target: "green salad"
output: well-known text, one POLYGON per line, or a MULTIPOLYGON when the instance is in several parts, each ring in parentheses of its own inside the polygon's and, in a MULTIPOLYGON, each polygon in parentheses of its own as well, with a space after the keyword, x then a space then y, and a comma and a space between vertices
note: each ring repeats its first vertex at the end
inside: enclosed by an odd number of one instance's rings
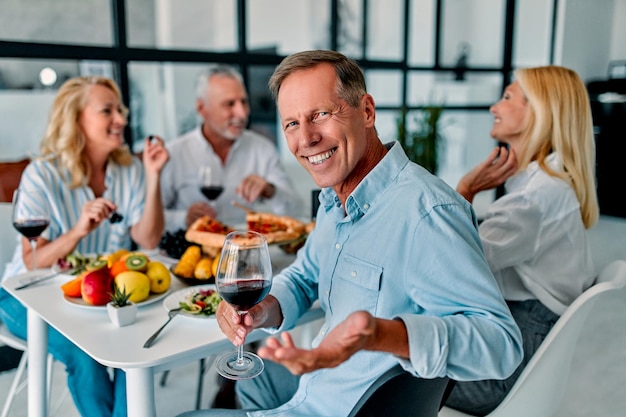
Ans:
POLYGON ((197 291, 192 291, 186 296, 184 300, 179 302, 180 307, 187 312, 191 314, 194 314, 210 316, 215 314, 218 305, 222 299, 216 290, 212 289, 201 289, 197 291))

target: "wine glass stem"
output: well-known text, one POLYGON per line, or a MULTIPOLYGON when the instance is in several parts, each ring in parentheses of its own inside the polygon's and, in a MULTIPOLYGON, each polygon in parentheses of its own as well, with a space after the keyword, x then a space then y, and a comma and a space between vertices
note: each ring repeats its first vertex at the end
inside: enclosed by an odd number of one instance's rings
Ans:
POLYGON ((31 246, 33 255, 33 270, 34 272, 37 268, 36 250, 37 244, 36 239, 30 239, 29 242, 31 246))
MULTIPOLYGON (((239 366, 243 366, 244 364, 243 351, 244 342, 242 342, 237 348, 237 357, 236 364, 239 366)), ((241 318, 241 322, 243 323, 243 319, 245 314, 247 314, 244 312, 239 312, 239 314, 241 318)))

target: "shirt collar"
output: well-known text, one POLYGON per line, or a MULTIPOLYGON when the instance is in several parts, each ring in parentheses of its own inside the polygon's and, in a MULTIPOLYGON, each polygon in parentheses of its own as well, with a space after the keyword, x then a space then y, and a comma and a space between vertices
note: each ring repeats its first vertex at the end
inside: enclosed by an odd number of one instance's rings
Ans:
MULTIPOLYGON (((385 144, 385 147, 389 150, 383 158, 367 175, 347 198, 346 203, 345 211, 350 218, 357 219, 366 214, 376 202, 377 199, 398 176, 401 170, 405 167, 409 160, 402 148, 396 141, 385 144)), ((321 191, 320 198, 321 205, 328 211, 334 206, 340 206, 340 202, 335 192, 332 188, 326 188, 321 191)))
MULTIPOLYGON (((529 179, 541 170, 539 163, 535 160, 530 163, 526 169, 509 178, 505 183, 505 187, 508 192, 520 185, 526 184, 529 179)), ((555 152, 553 152, 547 156, 545 160, 548 167, 557 172, 563 170, 560 156, 555 152)))

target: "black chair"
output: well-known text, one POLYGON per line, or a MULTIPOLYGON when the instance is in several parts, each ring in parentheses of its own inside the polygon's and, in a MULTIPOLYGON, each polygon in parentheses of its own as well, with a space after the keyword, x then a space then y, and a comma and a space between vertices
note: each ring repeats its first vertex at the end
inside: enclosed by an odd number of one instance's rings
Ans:
POLYGON ((423 379, 414 376, 405 371, 400 365, 396 365, 379 377, 368 389, 354 407, 348 417, 437 417, 439 411, 445 402, 455 382, 447 378, 423 379))

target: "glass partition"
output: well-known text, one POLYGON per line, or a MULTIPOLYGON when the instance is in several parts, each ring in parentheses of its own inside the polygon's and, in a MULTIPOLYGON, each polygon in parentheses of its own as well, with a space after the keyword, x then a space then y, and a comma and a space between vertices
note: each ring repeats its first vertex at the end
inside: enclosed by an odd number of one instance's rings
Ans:
POLYGON ((95 45, 111 46, 113 43, 111 2, 99 0, 85 0, 81 1, 67 0, 56 0, 47 2, 34 1, 2 1, 0 8, 0 39, 5 40, 49 43, 95 45))
POLYGON ((330 2, 315 0, 247 0, 247 41, 248 49, 251 53, 258 52, 267 52, 279 55, 286 55, 303 50, 316 49, 328 49, 330 45, 329 29, 330 25, 330 2))
POLYGON ((550 60, 550 42, 546 42, 551 38, 552 22, 552 15, 554 11, 554 3, 543 0, 526 0, 516 2, 515 25, 514 37, 513 62, 513 67, 522 67, 544 65, 550 60))
POLYGON ((237 0, 220 0, 210 1, 186 0, 182 2, 174 0, 126 0, 127 11, 128 45, 136 47, 152 47, 160 49, 178 49, 212 51, 224 52, 238 50, 237 35, 238 31, 237 6, 237 0))
POLYGON ((338 3, 338 37, 337 41, 338 47, 338 51, 353 58, 358 59, 363 57, 363 28, 363 21, 364 17, 363 4, 363 0, 345 0, 338 3))
POLYGON ((465 63, 470 66, 484 66, 498 67, 502 65, 504 38, 505 0, 443 0, 443 22, 441 60, 441 65, 453 67, 458 65, 463 58, 465 63))
POLYGON ((202 63, 171 63, 149 62, 131 62, 129 66, 130 96, 130 118, 132 137, 134 148, 140 147, 145 136, 152 134, 160 135, 166 141, 171 140, 196 126, 198 122, 195 109, 195 79, 197 75, 206 65, 202 63))
POLYGON ((17 160, 27 156, 31 157, 39 154, 39 145, 44 135, 53 101, 60 86, 68 79, 76 76, 93 74, 104 75, 117 80, 111 61, 87 61, 51 59, 0 59, 0 160, 17 160))
POLYGON ((435 18, 435 0, 415 0, 411 2, 410 13, 410 23, 408 45, 408 64, 414 66, 430 66, 434 65, 435 38, 436 33, 435 18))
POLYGON ((368 91, 373 96, 377 106, 394 106, 401 107, 402 103, 402 93, 403 89, 402 78, 402 72, 398 70, 366 70, 365 75, 368 91))
POLYGON ((404 0, 368 0, 367 33, 367 44, 366 55, 369 60, 382 60, 399 61, 403 59, 404 49, 404 38, 403 34, 404 28, 404 0))
POLYGON ((490 106, 499 99, 503 82, 501 73, 468 73, 463 81, 456 80, 451 74, 422 71, 421 72, 413 71, 409 73, 407 92, 409 106, 422 106, 436 104, 442 104, 446 106, 490 106))

